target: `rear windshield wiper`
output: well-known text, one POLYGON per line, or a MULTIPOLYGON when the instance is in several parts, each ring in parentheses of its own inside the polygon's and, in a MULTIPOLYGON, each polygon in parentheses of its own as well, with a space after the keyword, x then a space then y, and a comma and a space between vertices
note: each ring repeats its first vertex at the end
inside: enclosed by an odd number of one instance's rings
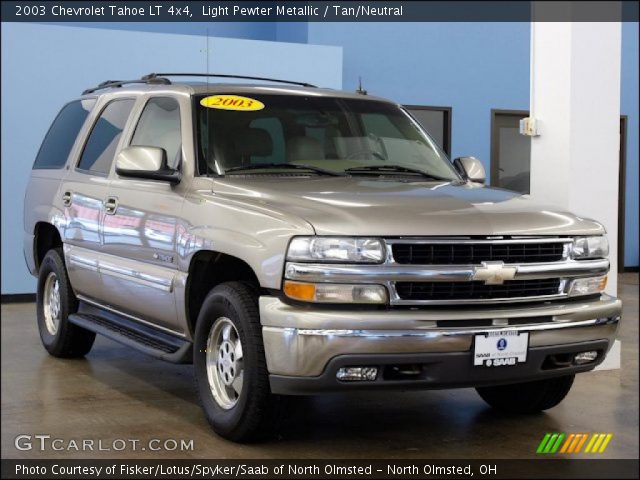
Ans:
POLYGON ((375 165, 371 166, 352 167, 345 170, 346 173, 361 174, 374 174, 397 173, 406 173, 414 175, 419 175, 423 177, 435 180, 451 182, 455 180, 445 178, 428 173, 421 170, 397 165, 386 165, 382 166, 375 165))
POLYGON ((225 170, 225 174, 232 172, 238 172, 248 170, 255 170, 275 168, 278 169, 290 169, 307 170, 321 175, 338 176, 344 176, 344 174, 312 166, 300 164, 280 163, 267 163, 263 164, 256 164, 233 167, 225 170))

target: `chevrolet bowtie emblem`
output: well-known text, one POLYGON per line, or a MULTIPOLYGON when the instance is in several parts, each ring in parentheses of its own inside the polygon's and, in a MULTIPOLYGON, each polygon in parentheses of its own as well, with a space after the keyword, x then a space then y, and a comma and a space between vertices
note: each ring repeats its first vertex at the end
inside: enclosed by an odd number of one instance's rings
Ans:
POLYGON ((488 261, 482 262, 482 266, 475 267, 474 272, 472 276, 472 280, 483 281, 488 285, 497 285, 502 284, 506 280, 510 280, 514 279, 517 269, 516 267, 505 267, 504 262, 500 261, 488 261))

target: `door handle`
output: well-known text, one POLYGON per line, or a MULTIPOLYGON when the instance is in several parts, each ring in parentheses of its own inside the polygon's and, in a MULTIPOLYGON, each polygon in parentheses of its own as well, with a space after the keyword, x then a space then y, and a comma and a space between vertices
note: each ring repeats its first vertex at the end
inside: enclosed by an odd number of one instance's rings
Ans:
POLYGON ((70 191, 65 191, 62 197, 62 199, 63 205, 67 207, 71 206, 72 202, 72 195, 70 191))
POLYGON ((118 202, 117 198, 113 197, 109 197, 105 200, 104 204, 105 210, 107 214, 112 215, 116 213, 118 206, 118 202))

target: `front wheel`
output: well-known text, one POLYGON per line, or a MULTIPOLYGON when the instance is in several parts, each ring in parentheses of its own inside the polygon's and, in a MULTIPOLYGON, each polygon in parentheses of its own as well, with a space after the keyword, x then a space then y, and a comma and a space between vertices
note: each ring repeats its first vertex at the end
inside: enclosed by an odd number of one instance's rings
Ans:
POLYGON ((500 410, 512 413, 535 413, 551 408, 559 404, 569 392, 574 380, 575 375, 569 375, 548 379, 516 384, 503 385, 475 388, 484 401, 494 408, 500 410))
POLYGON ((195 377, 202 406, 208 420, 215 432, 228 439, 239 442, 257 440, 270 434, 277 424, 279 408, 279 397, 271 394, 264 352, 258 309, 258 294, 251 285, 240 282, 228 282, 215 287, 205 299, 197 320, 194 343, 194 359, 195 377))

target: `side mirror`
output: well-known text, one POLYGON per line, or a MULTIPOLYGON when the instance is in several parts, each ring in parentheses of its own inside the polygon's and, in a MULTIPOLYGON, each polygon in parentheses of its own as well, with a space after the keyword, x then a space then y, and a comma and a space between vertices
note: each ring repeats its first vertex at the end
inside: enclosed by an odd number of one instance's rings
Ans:
POLYGON ((484 167, 480 160, 474 157, 468 156, 466 157, 459 157, 453 160, 453 164, 457 171, 466 179, 473 182, 484 184, 486 181, 486 175, 484 167))
POLYGON ((153 180, 166 181, 172 184, 176 184, 180 182, 181 178, 180 172, 167 166, 166 151, 162 148, 146 146, 130 146, 123 149, 116 157, 116 173, 121 176, 126 177, 148 179, 153 180))

